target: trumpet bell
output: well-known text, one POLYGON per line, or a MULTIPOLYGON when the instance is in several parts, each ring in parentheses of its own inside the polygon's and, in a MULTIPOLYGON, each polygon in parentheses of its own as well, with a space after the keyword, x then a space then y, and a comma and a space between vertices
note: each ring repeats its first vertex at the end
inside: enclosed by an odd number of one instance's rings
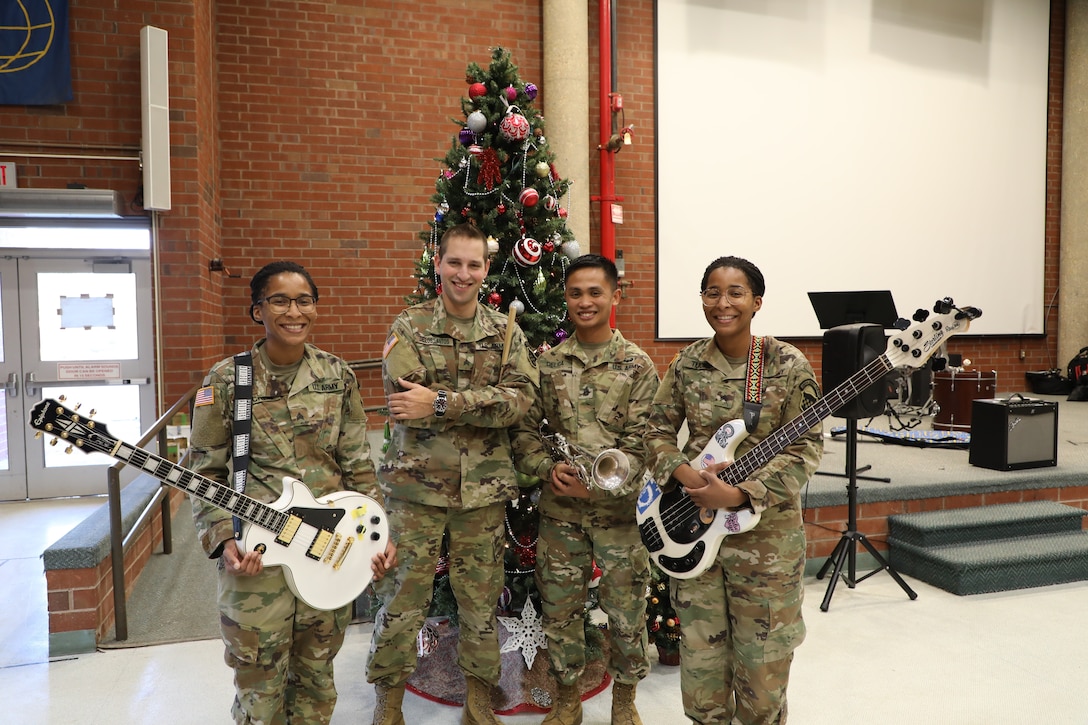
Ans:
POLYGON ((595 458, 592 471, 592 481, 599 488, 610 491, 621 487, 626 481, 630 474, 630 467, 627 457, 619 449, 606 449, 595 458))

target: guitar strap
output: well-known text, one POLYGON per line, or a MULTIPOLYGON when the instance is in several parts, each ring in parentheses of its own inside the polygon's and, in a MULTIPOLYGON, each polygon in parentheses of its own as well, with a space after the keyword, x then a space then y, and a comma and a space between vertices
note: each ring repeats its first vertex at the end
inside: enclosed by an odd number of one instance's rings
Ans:
MULTIPOLYGON (((234 416, 232 426, 233 441, 232 450, 232 466, 234 490, 238 493, 244 493, 246 485, 250 448, 253 371, 251 352, 247 351, 235 355, 234 416)), ((234 536, 236 540, 240 540, 242 535, 242 521, 235 515, 233 519, 234 536)))
POLYGON ((761 397, 763 384, 764 362, 764 350, 765 338, 753 336, 751 341, 748 358, 745 396, 743 404, 743 418, 746 430, 751 434, 757 427, 762 407, 761 397))

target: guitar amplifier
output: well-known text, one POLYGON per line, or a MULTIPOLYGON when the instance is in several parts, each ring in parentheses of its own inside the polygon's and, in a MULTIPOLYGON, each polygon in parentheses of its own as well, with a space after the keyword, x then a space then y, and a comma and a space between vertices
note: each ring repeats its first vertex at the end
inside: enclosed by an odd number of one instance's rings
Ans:
POLYGON ((977 399, 972 402, 971 435, 969 461, 971 465, 1002 471, 1055 466, 1057 461, 1057 402, 1025 398, 1016 394, 1007 399, 977 399))

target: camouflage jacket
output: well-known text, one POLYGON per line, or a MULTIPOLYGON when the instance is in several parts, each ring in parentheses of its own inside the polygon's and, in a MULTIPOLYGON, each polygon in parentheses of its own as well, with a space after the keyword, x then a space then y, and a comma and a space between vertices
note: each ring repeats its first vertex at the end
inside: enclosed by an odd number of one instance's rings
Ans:
MULTIPOLYGON (((304 481, 315 498, 340 490, 354 490, 381 501, 366 435, 366 420, 355 374, 343 360, 308 344, 289 392, 270 375, 260 351, 263 340, 252 349, 253 366, 252 421, 250 456, 245 494, 264 502, 274 502, 282 492, 284 475, 304 481)), ((211 402, 193 408, 191 470, 222 483, 230 483, 235 366, 233 358, 227 358, 214 366, 203 383, 211 388, 211 402)), ((225 540, 233 537, 231 514, 194 497, 194 518, 202 546, 209 555, 214 555, 225 540)))
MULTIPOLYGON (((747 370, 745 363, 734 366, 722 354, 711 338, 696 342, 681 351, 669 365, 653 402, 646 435, 648 462, 655 480, 665 483, 680 464, 696 459, 718 428, 730 420, 741 419, 747 370), (677 434, 686 420, 689 433, 683 452, 677 448, 677 434)), ((734 457, 738 458, 774 431, 795 418, 821 396, 811 365, 799 350, 791 345, 767 336, 764 351, 763 405, 757 429, 741 442, 734 457)), ((755 511, 760 512, 777 507, 800 510, 799 491, 817 469, 823 450, 822 426, 817 424, 738 486, 748 494, 755 511)))
POLYGON ((398 377, 437 390, 449 391, 447 414, 440 418, 433 415, 420 419, 394 422, 390 444, 378 469, 378 479, 386 496, 432 506, 455 508, 477 508, 517 498, 518 489, 510 454, 510 430, 530 408, 537 378, 521 329, 514 327, 507 362, 500 367, 507 322, 506 316, 479 304, 472 324, 460 325, 450 318, 438 298, 406 309, 395 319, 383 353, 383 378, 386 394, 398 391, 398 377))
MULTIPOLYGON (((561 520, 582 520, 587 505, 608 519, 618 516, 633 519, 635 501, 643 481, 645 451, 643 441, 644 428, 658 383, 656 368, 649 356, 616 330, 606 348, 590 353, 573 336, 540 356, 538 361, 540 395, 516 432, 514 440, 515 461, 519 471, 545 480, 540 506, 543 513, 561 520), (547 484, 554 461, 540 441, 538 431, 541 418, 547 419, 549 431, 562 435, 567 441, 584 449, 593 457, 608 448, 618 448, 628 460, 630 473, 624 485, 610 492, 590 485, 590 500, 556 496, 547 484)), ((583 464, 592 471, 592 458, 583 464)))

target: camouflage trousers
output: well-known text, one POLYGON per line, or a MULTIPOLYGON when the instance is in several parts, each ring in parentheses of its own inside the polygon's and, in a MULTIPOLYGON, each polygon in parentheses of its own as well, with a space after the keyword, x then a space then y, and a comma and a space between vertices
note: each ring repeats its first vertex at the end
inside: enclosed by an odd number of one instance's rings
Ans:
POLYGON ((650 578, 648 551, 641 543, 634 516, 627 525, 607 521, 595 526, 590 520, 576 523, 541 516, 537 547, 536 584, 541 596, 543 628, 548 640, 548 654, 552 672, 558 682, 571 686, 577 682, 586 665, 584 612, 594 560, 602 571, 598 592, 600 608, 607 613, 611 648, 606 670, 618 683, 635 684, 647 675, 650 666, 647 648, 646 613, 646 591, 650 578))
POLYGON ((451 587, 456 598, 459 622, 458 664, 463 671, 485 682, 499 682, 500 660, 496 613, 496 605, 504 584, 505 504, 499 503, 476 509, 460 509, 436 507, 387 498, 385 506, 391 529, 396 532, 398 567, 374 587, 382 605, 376 616, 367 666, 367 681, 390 688, 404 683, 417 666, 417 636, 424 624, 433 594, 434 577, 444 531, 449 528, 449 573, 451 587))
POLYGON ((254 577, 239 577, 225 572, 219 567, 218 601, 226 664, 233 669, 236 691, 232 712, 237 725, 281 725, 330 722, 337 699, 333 678, 333 659, 342 646, 351 615, 351 605, 332 611, 315 610, 300 600, 288 589, 280 567, 270 567, 254 577))
POLYGON ((752 531, 725 539, 711 568, 694 579, 671 581, 672 602, 681 622, 681 685, 685 714, 699 725, 785 725, 787 716, 786 693, 793 652, 804 640, 805 628, 802 618, 803 584, 802 580, 805 548, 804 530, 799 527, 781 531, 761 529, 762 523, 752 531))

